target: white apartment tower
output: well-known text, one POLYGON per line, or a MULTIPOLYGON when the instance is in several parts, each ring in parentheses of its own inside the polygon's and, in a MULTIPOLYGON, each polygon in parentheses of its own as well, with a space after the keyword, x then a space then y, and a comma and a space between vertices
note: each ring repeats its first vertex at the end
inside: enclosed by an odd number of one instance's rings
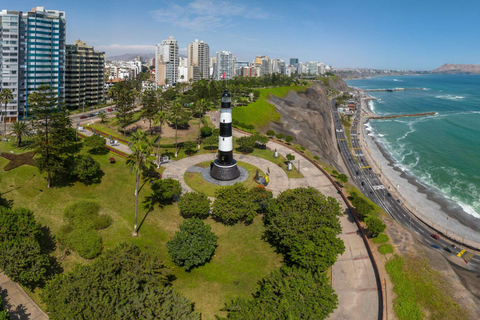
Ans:
POLYGON ((214 72, 215 76, 215 80, 229 79, 233 79, 234 73, 234 60, 233 53, 228 51, 219 51, 215 54, 217 54, 216 65, 216 69, 214 72), (225 77, 222 76, 225 74, 225 77))
POLYGON ((162 41, 162 43, 156 46, 156 54, 155 58, 156 80, 157 84, 162 85, 172 85, 178 82, 178 68, 179 64, 178 49, 177 39, 176 41, 172 35, 166 40, 162 41))
POLYGON ((197 38, 193 43, 188 44, 187 50, 188 70, 188 79, 193 79, 193 81, 197 81, 201 79, 208 79, 210 71, 209 70, 209 46, 203 41, 199 42, 197 38))

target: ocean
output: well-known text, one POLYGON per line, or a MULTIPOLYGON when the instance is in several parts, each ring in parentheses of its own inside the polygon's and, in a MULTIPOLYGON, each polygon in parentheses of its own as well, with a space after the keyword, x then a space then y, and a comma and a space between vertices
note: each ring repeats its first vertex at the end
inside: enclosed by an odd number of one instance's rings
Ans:
POLYGON ((464 218, 480 218, 480 75, 422 75, 420 76, 388 76, 346 81, 349 86, 364 89, 389 88, 412 88, 421 87, 425 90, 411 90, 391 92, 372 92, 368 94, 380 100, 370 102, 370 108, 379 115, 405 114, 429 112, 437 112, 436 116, 430 116, 369 121, 367 128, 381 146, 393 160, 394 166, 440 197, 458 205, 463 209, 463 214, 469 216, 464 218))

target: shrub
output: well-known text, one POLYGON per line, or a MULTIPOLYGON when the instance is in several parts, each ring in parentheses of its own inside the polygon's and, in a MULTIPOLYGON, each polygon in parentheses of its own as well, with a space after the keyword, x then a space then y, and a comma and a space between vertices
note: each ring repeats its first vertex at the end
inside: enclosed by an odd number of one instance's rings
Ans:
POLYGON ((347 183, 348 181, 348 176, 345 174, 339 174, 337 177, 337 178, 340 182, 347 183))
POLYGON ((392 245, 388 244, 383 244, 379 246, 378 249, 379 252, 384 255, 388 253, 393 253, 394 251, 392 245))
POLYGON ((283 133, 279 133, 275 135, 277 136, 276 137, 279 139, 283 139, 285 137, 283 133))
POLYGON ((152 191, 151 195, 147 196, 144 202, 146 206, 152 208, 156 204, 162 206, 170 204, 178 198, 182 192, 182 188, 180 182, 171 178, 157 180, 153 183, 151 187, 152 191))
POLYGON ((178 204, 180 211, 181 215, 186 218, 194 217, 195 218, 204 219, 208 218, 210 210, 210 206, 211 202, 209 198, 205 194, 193 191, 195 192, 188 192, 181 196, 178 204))
POLYGON ((185 149, 185 151, 187 154, 192 153, 194 152, 197 146, 197 143, 194 141, 185 141, 183 145, 183 146, 185 149))
POLYGON ((73 162, 72 175, 86 184, 92 183, 96 183, 100 182, 100 177, 101 173, 100 164, 93 159, 91 155, 84 155, 81 154, 74 156, 73 162))
POLYGON ((270 201, 273 197, 273 193, 265 188, 265 186, 261 185, 257 185, 250 190, 250 194, 252 195, 252 200, 257 206, 257 212, 261 213, 265 211, 270 201))
POLYGON ((201 130, 201 136, 205 138, 206 137, 208 137, 212 135, 212 133, 213 129, 209 127, 202 127, 201 130))
POLYGON ((188 271, 195 267, 202 265, 209 261, 213 255, 217 244, 218 237, 211 231, 211 227, 207 225, 201 220, 195 218, 184 221, 180 227, 180 231, 176 232, 174 237, 166 244, 173 261, 179 266, 183 267, 188 271))
POLYGON ((315 161, 316 160, 317 160, 321 159, 317 156, 314 156, 315 161))
POLYGON ((76 252, 82 257, 86 259, 92 259, 98 256, 102 251, 102 239, 93 229, 86 227, 75 229, 67 235, 66 244, 71 249, 76 252))
POLYGON ((377 244, 381 244, 385 243, 389 241, 389 237, 387 235, 383 234, 380 234, 378 235, 372 239, 372 243, 373 242, 377 244))
POLYGON ((84 139, 84 143, 87 148, 89 148, 89 152, 93 154, 97 154, 104 153, 105 151, 106 139, 98 135, 95 134, 93 135, 84 139))
POLYGON ((286 136, 286 142, 289 143, 293 141, 295 139, 293 137, 289 135, 290 136, 286 136))
POLYGON ((77 225, 81 225, 87 222, 92 220, 98 213, 100 209, 100 204, 97 202, 89 200, 81 200, 67 206, 64 211, 64 216, 70 224, 77 225))
POLYGON ((236 183, 232 186, 227 186, 216 191, 216 198, 212 207, 212 215, 218 220, 225 224, 232 225, 240 221, 243 221, 247 223, 251 223, 257 214, 255 205, 252 200, 252 196, 246 187, 239 183, 236 183))
POLYGON ((92 225, 95 230, 99 230, 108 228, 112 223, 113 221, 111 217, 111 216, 103 214, 102 214, 92 221, 92 225))
POLYGON ((273 130, 269 130, 265 133, 269 136, 274 136, 275 135, 275 131, 273 130))

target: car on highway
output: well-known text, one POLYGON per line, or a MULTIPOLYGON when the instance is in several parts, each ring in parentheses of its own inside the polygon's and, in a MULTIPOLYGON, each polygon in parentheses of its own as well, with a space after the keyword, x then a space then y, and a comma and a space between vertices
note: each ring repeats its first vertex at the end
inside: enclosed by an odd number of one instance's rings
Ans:
POLYGON ((439 236, 436 234, 431 234, 430 236, 436 240, 439 240, 439 236))
POLYGON ((433 244, 432 246, 431 244, 431 247, 436 249, 441 250, 441 248, 437 245, 433 244))
POLYGON ((449 247, 445 247, 444 250, 450 253, 453 253, 453 249, 449 247))
POLYGON ((108 108, 107 111, 108 112, 112 112, 114 110, 112 108, 108 108))
POLYGON ((365 184, 364 180, 363 182, 362 180, 361 185, 364 186, 365 184))
POLYGON ((359 171, 356 171, 356 175, 359 175, 359 171))
POLYGON ((387 193, 387 196, 390 197, 391 197, 391 193, 387 193))
POLYGON ((97 115, 93 113, 90 113, 89 115, 88 113, 88 117, 94 117, 97 115))
POLYGON ((81 118, 79 119, 84 119, 89 118, 85 115, 83 115, 79 117, 81 118))
POLYGON ((457 248, 457 246, 453 244, 451 244, 452 249, 453 248, 457 248))

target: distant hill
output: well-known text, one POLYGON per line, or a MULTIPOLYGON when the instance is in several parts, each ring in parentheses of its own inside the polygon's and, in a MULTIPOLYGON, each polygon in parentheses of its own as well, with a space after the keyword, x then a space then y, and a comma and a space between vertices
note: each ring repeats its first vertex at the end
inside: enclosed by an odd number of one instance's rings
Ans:
MULTIPOLYGON (((106 58, 105 60, 110 61, 127 61, 131 60, 135 58, 139 55, 141 56, 143 60, 150 59, 154 58, 155 53, 128 53, 120 55, 107 57, 106 58)), ((179 57, 186 58, 188 57, 185 55, 179 54, 179 57)))
POLYGON ((452 74, 480 74, 480 65, 468 64, 445 64, 440 67, 429 72, 431 73, 452 74))
POLYGON ((111 61, 119 61, 124 60, 122 61, 127 61, 131 60, 135 58, 139 55, 145 60, 146 59, 150 59, 154 57, 154 53, 127 53, 121 55, 106 57, 105 61, 106 60, 111 61))

